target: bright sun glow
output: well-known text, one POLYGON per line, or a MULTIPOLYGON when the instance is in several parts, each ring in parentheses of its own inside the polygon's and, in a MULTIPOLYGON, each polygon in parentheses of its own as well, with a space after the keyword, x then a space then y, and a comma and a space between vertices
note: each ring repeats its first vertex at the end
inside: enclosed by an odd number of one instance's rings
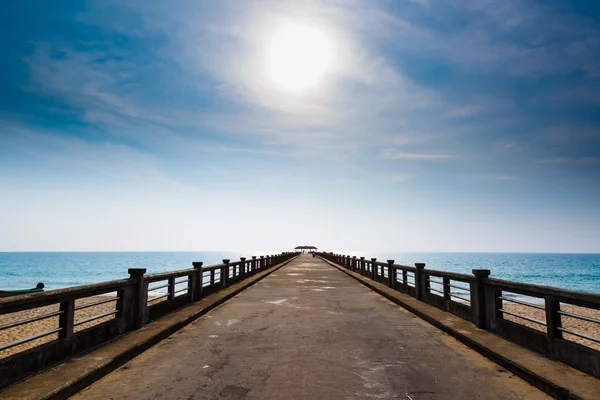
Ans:
POLYGON ((300 92, 315 86, 328 71, 331 63, 331 44, 327 36, 322 32, 310 26, 294 25, 285 28, 275 34, 270 46, 268 64, 271 78, 282 88, 289 91, 300 92))

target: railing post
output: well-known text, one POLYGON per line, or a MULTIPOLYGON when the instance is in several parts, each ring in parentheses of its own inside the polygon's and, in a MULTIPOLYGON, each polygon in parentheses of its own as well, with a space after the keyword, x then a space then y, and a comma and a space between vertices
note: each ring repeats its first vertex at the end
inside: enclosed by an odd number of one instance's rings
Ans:
POLYGON ((450 285, 450 278, 444 276, 443 279, 443 294, 445 303, 445 307, 446 311, 450 311, 451 297, 451 289, 449 285, 450 285))
POLYGON ((147 297, 148 299, 147 285, 145 282, 144 275, 146 272, 146 268, 130 268, 128 271, 130 278, 136 281, 131 307, 131 327, 135 330, 141 328, 143 324, 147 321, 147 297))
POLYGON ((192 291, 193 295, 193 301, 197 301, 202 298, 203 278, 203 269, 202 271, 203 262, 193 262, 192 264, 195 271, 195 284, 192 291))
POLYGON ((555 354, 554 353, 555 349, 555 339, 563 339, 562 332, 559 328, 562 326, 561 315, 559 314, 560 308, 560 302, 554 298, 550 297, 545 297, 545 308, 548 343, 551 353, 555 354))
POLYGON ((357 258, 358 257, 354 256, 352 258, 352 268, 351 266, 352 271, 356 272, 357 270, 357 258))
POLYGON ((256 273, 256 262, 257 256, 252 256, 251 267, 251 272, 252 274, 256 273))
POLYGON ((371 258, 371 278, 372 280, 376 280, 376 264, 377 258, 371 258))
POLYGON ((59 317, 59 326, 61 329, 58 334, 59 339, 68 339, 73 336, 74 328, 74 316, 75 300, 71 299, 60 303, 60 310, 62 313, 59 317))
POLYGON ((424 296, 425 287, 424 274, 423 270, 424 270, 426 263, 415 263, 416 270, 415 273, 415 288, 416 296, 417 300, 423 300, 424 296))
POLYGON ((265 258, 264 256, 260 256, 260 265, 259 269, 261 270, 264 269, 265 263, 265 258))
POLYGON ((360 274, 363 275, 364 275, 365 263, 365 258, 366 257, 362 256, 360 258, 360 274))
POLYGON ((396 271, 393 267, 395 260, 387 260, 388 266, 388 285, 391 289, 395 287, 396 275, 396 271))
POLYGON ((175 296, 175 280, 177 280, 173 277, 169 277, 171 278, 168 278, 168 295, 167 299, 169 300, 173 300, 175 296))
POLYGON ((484 329, 486 326, 486 305, 485 286, 484 279, 488 278, 491 272, 489 269, 475 269, 471 271, 475 275, 475 279, 471 287, 471 303, 474 320, 477 328, 484 329))
POLYGON ((223 259, 222 261, 224 265, 223 265, 221 274, 222 286, 224 288, 228 286, 229 282, 229 266, 230 260, 228 259, 223 259))
POLYGON ((240 265, 240 271, 241 279, 244 279, 246 274, 246 257, 240 257, 241 262, 243 262, 240 265))

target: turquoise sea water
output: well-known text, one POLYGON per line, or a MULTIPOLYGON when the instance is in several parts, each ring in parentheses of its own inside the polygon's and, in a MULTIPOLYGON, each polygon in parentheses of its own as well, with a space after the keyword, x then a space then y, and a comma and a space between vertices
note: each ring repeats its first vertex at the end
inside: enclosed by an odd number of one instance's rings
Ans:
POLYGON ((390 253, 381 255, 380 260, 394 259, 398 264, 413 265, 417 262, 426 262, 426 268, 460 273, 471 274, 472 269, 491 269, 490 277, 507 280, 561 288, 571 290, 600 294, 600 254, 554 254, 532 253, 390 253))
POLYGON ((101 282, 128 277, 128 268, 146 268, 148 273, 154 273, 192 268, 192 261, 202 261, 206 265, 219 264, 224 257, 237 261, 242 254, 231 252, 53 252, 51 253, 0 253, 0 289, 21 289, 35 287, 37 282, 44 282, 47 290, 101 282))
MULTIPOLYGON (((127 278, 127 268, 140 267, 147 268, 149 273, 168 271, 190 268, 193 261, 203 261, 206 265, 219 264, 224 257, 236 260, 245 255, 231 252, 99 252, 97 253, 0 253, 0 289, 20 289, 34 287, 37 282, 42 281, 50 289, 100 282, 114 279, 127 278)), ((382 261, 393 258, 398 264, 412 265, 416 262, 425 262, 428 268, 469 274, 474 268, 486 268, 492 271, 492 277, 509 280, 558 287, 571 290, 600 293, 600 254, 559 254, 485 253, 389 253, 387 254, 363 254, 369 257, 377 257, 382 261)))

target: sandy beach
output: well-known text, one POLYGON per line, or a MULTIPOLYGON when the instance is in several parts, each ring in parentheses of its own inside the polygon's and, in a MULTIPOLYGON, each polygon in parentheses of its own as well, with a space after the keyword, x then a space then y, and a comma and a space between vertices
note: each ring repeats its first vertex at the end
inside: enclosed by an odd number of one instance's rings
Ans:
MULTIPOLYGON (((0 331, 0 345, 2 345, 26 338, 36 334, 58 328, 58 316, 54 316, 46 319, 25 324, 0 331)), ((49 306, 5 315, 0 315, 0 325, 57 311, 59 310, 59 304, 49 306)), ((114 310, 116 301, 115 301, 75 311, 75 322, 80 321, 114 310)), ((59 335, 55 333, 44 337, 0 352, 0 358, 4 358, 8 356, 56 339, 59 335)), ((103 322, 110 320, 114 316, 108 316, 103 318, 79 325, 75 327, 75 332, 80 331, 103 322)), ((78 306, 109 299, 109 296, 99 296, 81 299, 76 301, 76 307, 78 306)))
MULTIPOLYGON (((562 315, 561 319, 562 321, 562 327, 568 329, 590 336, 600 339, 600 324, 562 315)), ((509 311, 523 315, 527 317, 545 322, 545 311, 543 310, 508 302, 504 302, 503 308, 509 311)), ((561 310, 564 311, 589 317, 600 320, 600 310, 594 310, 571 305, 561 304, 561 310)), ((506 314, 504 318, 511 321, 545 332, 547 328, 542 325, 519 318, 506 314)), ((592 341, 569 334, 563 333, 564 339, 576 342, 595 349, 600 350, 600 344, 592 341)))

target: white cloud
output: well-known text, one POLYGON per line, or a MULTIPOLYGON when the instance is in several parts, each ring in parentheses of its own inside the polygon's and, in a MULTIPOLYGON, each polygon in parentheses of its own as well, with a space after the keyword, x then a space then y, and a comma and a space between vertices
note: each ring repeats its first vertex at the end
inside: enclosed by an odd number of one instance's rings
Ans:
POLYGON ((539 161, 540 163, 551 164, 595 164, 600 163, 600 157, 555 157, 553 158, 543 159, 539 161))
POLYGON ((385 149, 383 152, 383 156, 385 159, 396 160, 400 159, 411 160, 430 161, 434 161, 447 160, 456 158, 456 155, 451 154, 431 153, 409 153, 400 151, 393 149, 385 149))

